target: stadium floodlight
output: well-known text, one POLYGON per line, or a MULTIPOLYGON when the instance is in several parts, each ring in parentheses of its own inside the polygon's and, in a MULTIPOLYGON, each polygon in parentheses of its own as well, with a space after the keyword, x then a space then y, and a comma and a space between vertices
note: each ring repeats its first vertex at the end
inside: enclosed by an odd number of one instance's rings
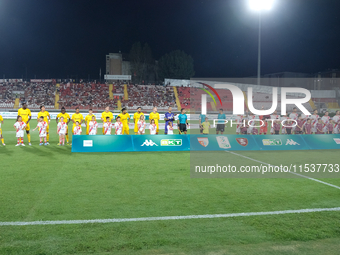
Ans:
POLYGON ((257 80, 257 85, 260 85, 261 73, 261 15, 262 11, 269 10, 271 9, 274 3, 274 0, 249 0, 249 5, 252 10, 258 11, 259 15, 259 26, 258 45, 258 61, 257 80))
POLYGON ((249 0, 249 5, 252 10, 260 11, 263 10, 270 10, 272 8, 274 1, 275 0, 249 0))

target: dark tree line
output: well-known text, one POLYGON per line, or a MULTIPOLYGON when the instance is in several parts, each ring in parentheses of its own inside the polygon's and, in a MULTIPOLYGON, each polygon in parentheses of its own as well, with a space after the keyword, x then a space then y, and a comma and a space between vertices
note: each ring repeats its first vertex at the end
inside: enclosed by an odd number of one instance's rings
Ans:
POLYGON ((179 50, 176 50, 168 53, 163 56, 157 61, 153 58, 152 51, 148 44, 146 43, 143 45, 139 42, 134 43, 130 51, 129 56, 131 67, 131 71, 132 77, 134 82, 139 83, 151 83, 156 82, 156 83, 164 81, 165 78, 174 79, 189 79, 194 76, 194 62, 192 57, 184 52, 179 50))

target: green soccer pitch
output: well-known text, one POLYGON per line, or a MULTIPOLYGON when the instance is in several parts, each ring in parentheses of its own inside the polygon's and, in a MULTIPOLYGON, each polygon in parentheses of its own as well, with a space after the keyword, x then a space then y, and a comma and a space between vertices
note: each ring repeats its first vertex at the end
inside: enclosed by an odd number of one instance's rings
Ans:
MULTIPOLYGON (((0 146, 0 254, 218 254, 338 254, 340 249, 340 211, 312 211, 303 213, 285 213, 290 210, 340 207, 340 179, 321 179, 332 186, 305 178, 239 179, 226 178, 214 179, 190 179, 190 152, 128 153, 97 153, 89 154, 71 153, 71 146, 57 146, 58 139, 54 122, 50 129, 50 146, 39 146, 38 131, 32 132, 32 146, 28 146, 25 135, 26 147, 15 147, 16 141, 13 120, 5 120, 3 130, 6 146, 0 146), (169 220, 152 220, 148 217, 228 214, 235 213, 234 217, 212 218, 173 218, 169 220), (54 221, 49 225, 14 225, 15 222, 31 223, 36 221, 54 221), (84 221, 97 219, 126 219, 108 223, 87 223, 84 221), (238 213, 272 212, 281 210, 283 213, 243 216, 238 213), (74 221, 73 224, 57 224, 66 221, 74 221), (133 221, 128 220, 132 218, 138 218, 133 221)), ((237 165, 259 165, 253 159, 269 163, 339 163, 339 150, 321 151, 240 152, 236 154, 226 153, 225 161, 237 165)), ((36 120, 31 120, 31 128, 36 125, 36 120)))

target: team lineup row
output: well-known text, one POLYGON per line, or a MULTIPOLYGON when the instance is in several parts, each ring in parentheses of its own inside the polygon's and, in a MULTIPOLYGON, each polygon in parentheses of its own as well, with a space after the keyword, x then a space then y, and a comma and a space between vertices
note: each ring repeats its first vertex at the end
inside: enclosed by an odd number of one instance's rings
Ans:
MULTIPOLYGON (((96 135, 98 131, 98 123, 92 109, 90 109, 88 115, 84 118, 77 107, 75 113, 71 116, 67 113, 65 108, 63 107, 56 118, 57 128, 57 132, 59 136, 59 145, 65 145, 65 138, 68 145, 69 143, 69 137, 68 124, 73 121, 72 132, 73 135, 82 135, 82 123, 84 123, 86 128, 86 135, 96 135)), ((131 118, 124 107, 121 112, 115 119, 115 123, 113 123, 114 117, 109 107, 106 107, 104 112, 101 115, 101 120, 103 123, 102 135, 111 135, 113 129, 115 135, 129 135, 129 125, 131 118)), ((16 146, 25 146, 23 139, 26 130, 28 144, 31 145, 30 127, 30 122, 32 115, 30 109, 28 109, 26 103, 22 103, 22 107, 18 111, 17 119, 14 125, 16 132, 17 142, 16 146)), ((49 127, 51 120, 49 112, 45 110, 45 106, 41 106, 37 117, 38 121, 37 125, 32 131, 39 129, 40 145, 49 145, 49 127)), ((141 107, 138 107, 137 112, 133 114, 134 129, 134 133, 140 135, 145 134, 146 122, 144 114, 141 110, 141 107)), ((160 116, 155 106, 152 113, 150 113, 149 118, 150 123, 149 128, 151 135, 157 135, 159 131, 159 124, 160 116)), ((173 124, 176 114, 172 113, 172 108, 169 107, 164 119, 165 121, 165 134, 171 135, 174 131, 173 124)), ((187 134, 187 128, 188 124, 187 117, 185 113, 185 109, 182 109, 177 121, 179 133, 187 134)), ((3 145, 5 145, 3 136, 2 135, 1 124, 3 124, 3 119, 0 114, 0 137, 3 145)))

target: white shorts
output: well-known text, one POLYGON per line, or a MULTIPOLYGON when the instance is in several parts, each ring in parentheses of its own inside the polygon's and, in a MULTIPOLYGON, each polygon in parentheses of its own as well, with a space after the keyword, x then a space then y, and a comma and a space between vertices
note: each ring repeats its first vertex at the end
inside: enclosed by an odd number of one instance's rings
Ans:
POLYGON ((311 132, 314 133, 318 132, 317 131, 316 127, 314 126, 316 125, 312 126, 311 132))
POLYGON ((90 134, 88 135, 96 135, 96 131, 92 131, 88 133, 90 134))
POLYGON ((139 129, 138 133, 141 134, 145 134, 145 128, 144 130, 142 129, 139 129), (142 130, 144 131, 142 133, 142 130))
POLYGON ((59 132, 59 135, 65 135, 67 133, 65 132, 59 132))
POLYGON ((270 130, 270 133, 273 133, 271 134, 275 133, 273 126, 270 130))
POLYGON ((333 129, 333 134, 338 134, 339 132, 338 128, 336 127, 334 128, 333 129))
POLYGON ((326 133, 328 132, 328 129, 326 125, 323 129, 323 132, 326 133))
POLYGON ((43 132, 39 134, 39 137, 42 138, 46 137, 46 132, 43 132))
POLYGON ((239 127, 236 128, 236 133, 241 133, 241 128, 239 127))
POLYGON ((18 138, 22 137, 20 138, 24 137, 24 132, 25 131, 21 130, 17 132, 16 133, 16 137, 18 138))
POLYGON ((286 133, 286 129, 284 128, 282 128, 281 134, 285 134, 286 133))

